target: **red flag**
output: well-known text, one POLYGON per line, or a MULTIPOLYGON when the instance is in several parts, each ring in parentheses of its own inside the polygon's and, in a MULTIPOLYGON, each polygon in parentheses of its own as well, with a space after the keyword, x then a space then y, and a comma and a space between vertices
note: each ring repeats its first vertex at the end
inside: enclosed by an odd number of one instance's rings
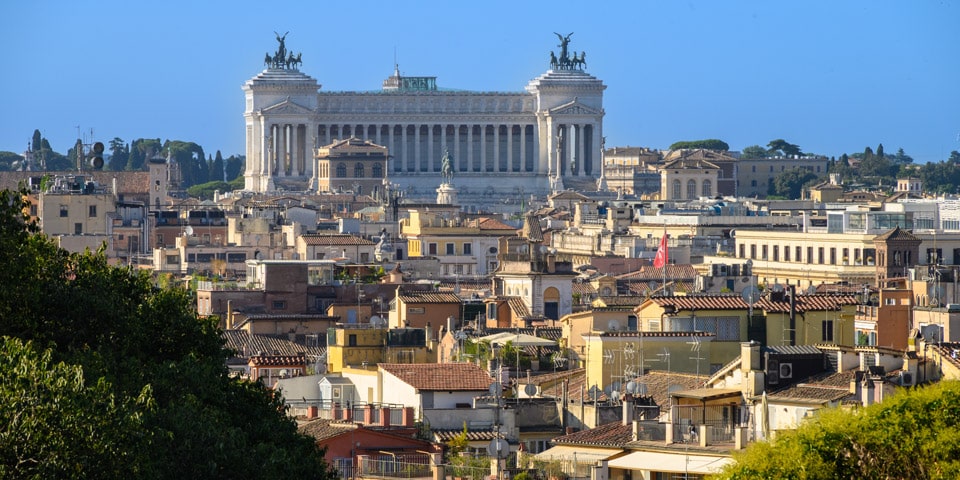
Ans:
POLYGON ((667 237, 667 233, 665 232, 662 237, 654 260, 653 265, 656 268, 662 268, 668 264, 668 254, 667 237))

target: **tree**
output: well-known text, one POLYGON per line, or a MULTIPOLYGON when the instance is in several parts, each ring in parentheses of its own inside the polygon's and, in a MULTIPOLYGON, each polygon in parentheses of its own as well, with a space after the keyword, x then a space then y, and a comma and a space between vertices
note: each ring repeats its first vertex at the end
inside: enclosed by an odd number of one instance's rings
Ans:
POLYGON ((769 153, 774 155, 787 156, 799 156, 803 155, 798 145, 791 144, 782 139, 775 139, 777 140, 772 140, 767 144, 769 153))
POLYGON ((858 167, 859 172, 862 177, 879 177, 882 179, 891 179, 895 175, 890 160, 885 156, 874 154, 869 147, 867 147, 861 160, 858 167))
POLYGON ((729 145, 724 141, 716 139, 704 139, 706 140, 686 141, 680 141, 676 142, 669 147, 669 150, 688 149, 704 149, 725 151, 729 151, 729 145))
MULTIPOLYGON (((1 191, 0 200, 0 272, 0 335, 49 349, 51 362, 39 362, 42 369, 82 374, 84 388, 94 388, 97 398, 118 408, 112 411, 90 402, 78 404, 103 413, 103 423, 88 420, 81 407, 55 412, 63 416, 53 425, 81 425, 86 439, 103 439, 104 449, 116 457, 115 463, 104 459, 104 468, 125 469, 102 473, 85 463, 71 463, 73 470, 61 474, 29 476, 14 460, 19 452, 42 449, 46 440, 40 422, 17 434, 16 443, 0 443, 0 464, 12 474, 0 477, 63 478, 272 478, 332 478, 313 439, 298 434, 295 422, 286 416, 281 397, 261 384, 229 377, 226 367, 227 354, 215 319, 198 318, 191 305, 191 293, 180 287, 158 288, 148 274, 133 269, 111 266, 102 252, 68 253, 43 236, 24 213, 26 191, 1 191), (135 419, 134 435, 127 435, 126 427, 135 419), (50 366, 63 362, 65 370, 50 366)), ((0 395, 0 427, 16 421, 22 405, 0 395)), ((88 398, 78 382, 65 392, 83 399, 88 398)), ((76 448, 93 448, 81 441, 76 448)), ((96 451, 83 458, 96 459, 96 451)), ((4 383, 10 378, 0 371, 4 383)))
POLYGON ((232 155, 226 159, 225 168, 226 178, 228 182, 238 178, 242 180, 245 164, 245 156, 238 156, 232 155))
POLYGON ((208 177, 210 181, 221 181, 226 182, 225 167, 224 161, 220 151, 217 150, 215 158, 208 161, 210 168, 210 172, 208 177))
POLYGON ((913 158, 904 152, 903 148, 899 148, 894 156, 893 160, 896 165, 907 165, 913 163, 913 158))
POLYGON ((127 165, 128 157, 128 148, 124 141, 118 137, 114 137, 109 143, 109 149, 111 154, 108 166, 108 169, 112 171, 123 171, 127 165))
POLYGON ((801 198, 802 192, 802 188, 819 177, 809 170, 797 168, 792 168, 781 173, 774 179, 772 191, 774 195, 783 197, 787 199, 797 199, 801 198))
POLYGON ((37 128, 33 133, 31 145, 31 150, 34 152, 39 152, 42 147, 42 136, 40 131, 37 128))
POLYGON ((884 149, 882 143, 880 143, 877 148, 875 155, 879 157, 885 158, 884 149))
POLYGON ((884 478, 919 479, 952 479, 960 476, 960 408, 954 408, 960 401, 960 382, 945 381, 935 385, 901 391, 894 397, 860 410, 828 409, 802 424, 797 430, 779 433, 773 442, 754 443, 743 452, 734 455, 735 463, 724 468, 715 478, 728 480, 754 478, 783 479, 884 478))
POLYGON ((753 145, 744 148, 741 153, 741 158, 748 159, 765 158, 769 156, 766 149, 759 145, 753 145))

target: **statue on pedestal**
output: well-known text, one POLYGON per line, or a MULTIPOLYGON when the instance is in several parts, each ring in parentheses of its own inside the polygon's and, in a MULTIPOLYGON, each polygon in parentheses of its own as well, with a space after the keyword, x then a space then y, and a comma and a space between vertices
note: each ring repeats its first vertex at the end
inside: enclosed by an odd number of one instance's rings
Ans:
POLYGON ((441 176, 445 183, 451 183, 454 175, 454 171, 452 163, 452 159, 447 148, 444 148, 444 152, 441 161, 441 176))

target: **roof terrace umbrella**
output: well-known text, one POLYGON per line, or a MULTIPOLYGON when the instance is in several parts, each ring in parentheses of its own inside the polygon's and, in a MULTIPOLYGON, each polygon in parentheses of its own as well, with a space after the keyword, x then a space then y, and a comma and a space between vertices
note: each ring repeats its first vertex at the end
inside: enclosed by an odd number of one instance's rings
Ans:
POLYGON ((551 346, 556 345, 555 341, 538 337, 532 335, 519 333, 502 332, 496 334, 480 337, 479 340, 488 341, 492 344, 502 345, 511 342, 515 347, 538 346, 551 346))

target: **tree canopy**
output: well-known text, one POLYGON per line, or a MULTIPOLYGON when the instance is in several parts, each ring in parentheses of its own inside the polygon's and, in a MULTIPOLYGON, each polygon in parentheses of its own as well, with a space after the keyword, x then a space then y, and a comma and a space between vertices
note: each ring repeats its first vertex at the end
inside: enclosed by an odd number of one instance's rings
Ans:
POLYGON ((25 215, 24 192, 1 191, 0 200, 0 292, 0 478, 232 478, 332 478, 315 441, 297 433, 295 422, 286 416, 282 400, 259 383, 229 377, 226 367, 227 354, 215 319, 198 318, 192 309, 190 292, 179 287, 157 288, 148 274, 130 268, 110 266, 102 252, 69 253, 56 247, 25 215))
POLYGON ((794 144, 789 143, 782 139, 776 139, 770 141, 768 144, 768 152, 773 155, 788 156, 799 156, 803 154, 799 146, 794 144))
POLYGON ((716 139, 704 139, 706 140, 684 141, 678 141, 669 146, 669 150, 686 149, 703 149, 727 151, 729 150, 729 145, 724 141, 716 139))
POLYGON ((734 456, 735 462, 713 478, 727 480, 760 478, 808 480, 846 478, 885 479, 954 479, 960 476, 960 382, 947 381, 938 384, 900 392, 894 397, 860 410, 830 409, 805 422, 795 431, 779 432, 774 442, 760 442, 750 445, 745 451, 734 456))
POLYGON ((741 152, 741 158, 746 159, 765 158, 769 156, 768 151, 763 147, 759 145, 753 145, 744 148, 741 152))

